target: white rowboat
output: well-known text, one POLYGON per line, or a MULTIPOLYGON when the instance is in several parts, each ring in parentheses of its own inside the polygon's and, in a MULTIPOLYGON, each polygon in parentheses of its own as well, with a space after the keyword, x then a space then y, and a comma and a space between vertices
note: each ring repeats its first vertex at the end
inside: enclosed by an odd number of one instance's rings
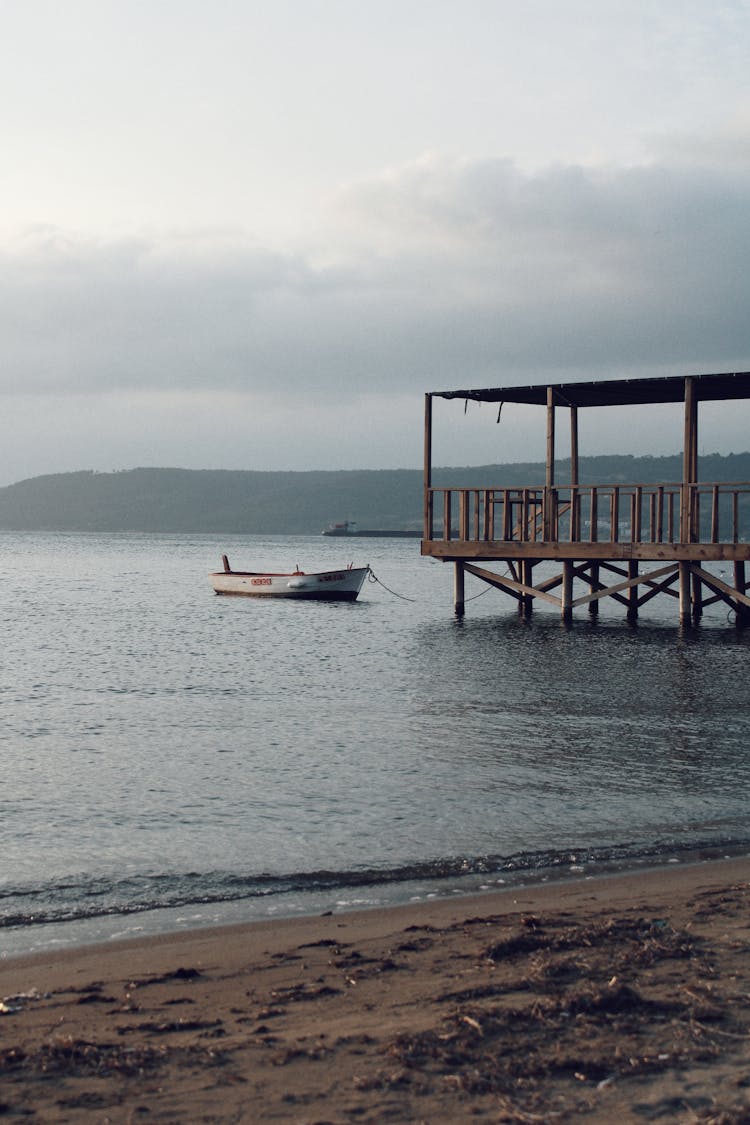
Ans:
POLYGON ((350 565, 345 569, 311 573, 298 570, 288 573, 275 573, 231 570, 226 554, 222 558, 224 570, 208 575, 215 592, 221 595, 286 598, 318 600, 355 601, 369 572, 369 567, 354 568, 350 565))

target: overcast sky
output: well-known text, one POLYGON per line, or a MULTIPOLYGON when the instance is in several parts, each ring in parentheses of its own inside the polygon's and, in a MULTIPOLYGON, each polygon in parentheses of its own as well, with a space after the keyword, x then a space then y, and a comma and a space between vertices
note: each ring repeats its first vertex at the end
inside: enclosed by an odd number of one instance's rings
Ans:
MULTIPOLYGON (((750 151, 750 0, 229 0, 0 0, 0 393, 0 485, 46 472, 165 465, 201 468, 380 468, 420 466, 425 390, 577 379, 750 370, 750 151)), ((495 424, 496 410, 453 403, 439 411, 436 461, 446 465, 543 458, 544 448, 520 407, 495 424)), ((608 410, 587 412, 580 452, 674 452, 681 447, 681 422, 669 407, 622 419, 608 410)), ((701 447, 707 452, 750 449, 750 410, 735 405, 702 411, 701 447)))

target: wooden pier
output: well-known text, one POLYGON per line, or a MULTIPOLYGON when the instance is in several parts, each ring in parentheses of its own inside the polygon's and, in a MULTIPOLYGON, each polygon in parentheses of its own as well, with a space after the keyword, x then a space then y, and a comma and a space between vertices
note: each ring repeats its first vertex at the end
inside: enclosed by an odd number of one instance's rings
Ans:
POLYGON ((520 612, 530 613, 536 598, 556 606, 566 622, 580 606, 596 615, 602 597, 619 602, 633 621, 642 606, 661 593, 678 601, 680 622, 698 622, 705 608, 720 601, 727 604, 739 625, 750 625, 750 589, 745 568, 750 556, 750 482, 703 482, 698 480, 699 403, 750 399, 750 372, 735 373, 432 392, 425 396, 424 479, 424 526, 421 554, 453 563, 455 614, 464 615, 464 575, 468 572, 516 600, 520 612), (546 409, 546 481, 520 488, 499 487, 490 481, 483 487, 432 487, 432 415, 434 398, 503 404, 537 405, 546 409), (681 482, 586 485, 579 484, 578 417, 579 409, 684 403, 683 473, 681 482), (558 411, 568 411, 570 426, 570 482, 559 484, 555 478, 555 441, 558 411), (534 571, 542 563, 555 563, 555 573, 535 582, 534 571), (723 577, 706 568, 721 562, 723 577), (490 567, 491 563, 502 563, 503 574, 490 567))

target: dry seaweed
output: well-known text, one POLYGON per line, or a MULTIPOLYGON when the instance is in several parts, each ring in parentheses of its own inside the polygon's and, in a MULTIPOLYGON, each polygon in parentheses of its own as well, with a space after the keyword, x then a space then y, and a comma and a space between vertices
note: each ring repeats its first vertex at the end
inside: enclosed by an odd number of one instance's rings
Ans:
POLYGON ((0 1053, 0 1073, 46 1075, 109 1077, 113 1074, 136 1075, 165 1066, 169 1061, 185 1065, 218 1066, 226 1061, 224 1056, 213 1050, 192 1046, 182 1048, 156 1047, 135 1047, 114 1043, 97 1043, 79 1039, 62 1039, 43 1044, 35 1052, 27 1052, 19 1048, 8 1048, 0 1053))

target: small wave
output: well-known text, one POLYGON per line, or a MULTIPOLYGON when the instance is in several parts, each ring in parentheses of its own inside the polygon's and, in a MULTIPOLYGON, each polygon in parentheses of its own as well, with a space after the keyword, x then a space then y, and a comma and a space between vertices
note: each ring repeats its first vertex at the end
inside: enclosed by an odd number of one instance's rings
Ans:
POLYGON ((38 886, 5 886, 0 894, 5 910, 0 915, 0 929, 71 922, 108 916, 124 916, 164 909, 189 907, 286 895, 303 896, 358 887, 368 888, 398 884, 432 884, 438 890, 441 883, 469 878, 500 876, 509 881, 561 877, 568 872, 622 869, 639 864, 666 862, 669 857, 684 860, 748 851, 750 839, 712 839, 685 842, 670 840, 593 848, 579 847, 519 853, 510 856, 496 855, 443 857, 389 868, 367 868, 337 871, 325 869, 307 872, 246 874, 227 872, 146 874, 119 879, 82 877, 78 880, 70 877, 38 886))

